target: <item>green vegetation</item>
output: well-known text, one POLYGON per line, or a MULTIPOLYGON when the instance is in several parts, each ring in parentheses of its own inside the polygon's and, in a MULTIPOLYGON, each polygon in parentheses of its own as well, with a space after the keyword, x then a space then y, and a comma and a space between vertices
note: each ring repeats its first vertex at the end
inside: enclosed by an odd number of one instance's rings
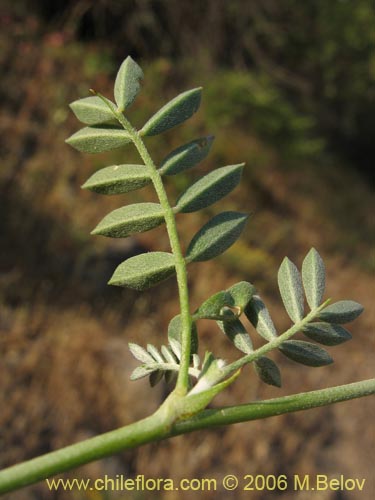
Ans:
MULTIPOLYGON (((197 313, 212 294, 223 294, 239 281, 255 283, 278 333, 288 330, 292 323, 281 304, 276 276, 285 254, 303 271, 302 260, 312 246, 318 249, 327 266, 326 295, 341 300, 348 296, 363 304, 367 313, 357 318, 354 329, 338 324, 310 329, 292 339, 333 343, 354 334, 350 344, 328 350, 336 362, 316 370, 292 362, 277 349, 270 355, 282 374, 282 386, 264 384, 254 371, 254 362, 242 369, 241 378, 216 397, 213 406, 247 404, 256 415, 256 401, 284 398, 292 394, 372 377, 374 345, 372 303, 374 260, 374 200, 368 176, 372 171, 374 116, 373 4, 369 0, 320 2, 226 1, 217 0, 178 2, 124 0, 36 2, 3 0, 0 16, 1 118, 0 237, 0 469, 123 426, 153 412, 173 387, 178 361, 151 391, 147 377, 130 384, 129 378, 140 363, 132 357, 127 344, 154 345, 164 360, 172 337, 179 339, 177 288, 175 279, 143 292, 106 285, 118 265, 139 253, 169 251, 165 225, 124 238, 102 237, 103 232, 127 233, 129 227, 120 223, 123 209, 136 221, 135 204, 155 209, 159 204, 146 169, 133 145, 94 155, 78 154, 63 141, 77 130, 77 122, 67 103, 89 96, 90 86, 111 98, 117 66, 130 53, 145 70, 145 84, 129 110, 132 123, 139 131, 152 115, 182 90, 204 86, 201 110, 190 118, 189 124, 143 139, 162 176, 171 204, 195 181, 222 166, 245 162, 240 184, 220 201, 193 214, 175 214, 184 255, 193 236, 220 211, 251 214, 242 238, 214 260, 187 265, 191 311, 197 313), (116 175, 127 174, 128 193, 102 197, 95 194, 116 188, 102 179, 105 165, 119 165, 116 175), (179 170, 178 160, 184 157, 191 170, 179 170), (101 225, 106 213, 114 216, 101 225)), ((197 433, 132 450, 72 471, 69 477, 123 474, 156 477, 215 477, 224 470, 239 475, 247 475, 249 460, 254 473, 314 474, 323 472, 349 471, 354 476, 372 478, 372 397, 363 400, 251 423, 244 433, 241 425, 197 433), (224 452, 217 454, 217 443, 221 442, 224 452)), ((238 350, 222 331, 220 319, 198 319, 201 369, 205 347, 228 362, 239 358, 238 350)), ((257 350, 265 342, 243 312, 241 320, 257 350)), ((205 410, 195 427, 221 417, 219 410, 205 410)), ((42 483, 18 494, 28 497, 45 497, 42 483)), ((269 498, 264 492, 253 492, 254 500, 269 498)), ((232 422, 240 411, 247 418, 246 408, 232 412, 232 422)), ((164 374, 153 372, 153 384, 164 374)))
MULTIPOLYGON (((150 343, 146 349, 134 343, 129 344, 131 352, 142 364, 132 372, 131 379, 149 376, 151 385, 155 386, 164 376, 170 382, 177 376, 175 387, 163 403, 151 416, 117 430, 9 468, 0 472, 0 493, 10 491, 99 458, 180 433, 179 424, 185 423, 182 433, 195 429, 201 417, 205 423, 204 410, 216 396, 236 380, 245 365, 253 363, 257 376, 267 384, 281 388, 281 375, 278 365, 265 355, 276 349, 295 362, 312 367, 321 367, 334 362, 327 351, 312 342, 290 339, 301 331, 320 344, 334 346, 350 339, 351 335, 340 325, 354 320, 362 313, 363 307, 355 301, 339 301, 329 306, 330 299, 323 302, 325 287, 325 266, 316 249, 311 249, 303 261, 302 274, 288 258, 284 259, 278 271, 278 284, 284 308, 294 324, 279 336, 267 308, 251 283, 242 281, 208 298, 192 314, 189 296, 187 266, 194 262, 206 261, 218 256, 234 244, 244 229, 248 216, 234 211, 221 212, 213 217, 193 236, 184 254, 177 229, 176 214, 199 211, 219 201, 238 185, 244 164, 219 168, 202 177, 183 192, 174 205, 170 204, 164 185, 164 177, 191 168, 207 154, 206 140, 203 144, 204 154, 195 152, 201 143, 199 139, 182 146, 168 155, 159 169, 152 159, 144 141, 145 137, 157 135, 186 121, 198 110, 201 98, 201 87, 184 92, 167 103, 138 130, 129 122, 128 109, 141 89, 142 71, 130 56, 122 64, 117 74, 114 89, 115 103, 93 90, 95 96, 74 102, 71 106, 78 119, 88 126, 74 134, 66 141, 81 152, 100 153, 133 143, 141 159, 141 182, 134 182, 134 164, 123 165, 119 175, 117 165, 99 171, 84 186, 108 194, 119 194, 143 187, 145 182, 151 181, 158 200, 157 204, 144 203, 127 206, 110 213, 93 232, 116 238, 150 230, 165 223, 171 252, 159 251, 143 253, 129 258, 119 265, 108 283, 143 291, 173 276, 177 278, 180 314, 171 320, 168 330, 168 344, 159 350, 150 343), (198 354, 199 323, 201 319, 215 321, 228 339, 242 355, 230 363, 205 350, 203 363, 198 354), (255 350, 251 339, 256 332, 267 342, 255 350), (255 330, 250 334, 243 324, 242 316, 247 317, 255 330), (304 294, 310 310, 305 314, 304 294)), ((359 383, 307 394, 295 394, 291 406, 289 397, 267 402, 276 409, 275 413, 258 413, 258 418, 375 394, 375 378, 359 383)), ((236 406, 226 414, 227 407, 218 408, 219 419, 211 419, 207 427, 254 419, 253 407, 236 406)))

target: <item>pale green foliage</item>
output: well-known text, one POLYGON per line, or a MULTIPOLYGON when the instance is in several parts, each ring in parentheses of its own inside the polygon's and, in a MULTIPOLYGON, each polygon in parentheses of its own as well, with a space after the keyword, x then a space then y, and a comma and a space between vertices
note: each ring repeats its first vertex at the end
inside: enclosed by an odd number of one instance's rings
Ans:
POLYGON ((113 120, 113 114, 107 104, 108 103, 113 104, 112 102, 106 99, 107 103, 105 102, 97 96, 92 96, 86 98, 77 100, 70 104, 70 106, 76 117, 82 122, 88 125, 92 125, 101 124, 113 120))
POLYGON ((281 376, 280 371, 276 363, 269 358, 262 356, 258 360, 254 362, 254 367, 256 372, 261 380, 267 384, 272 385, 277 387, 281 387, 281 376))
POLYGON ((303 284, 307 301, 311 309, 318 307, 321 304, 325 288, 325 269, 324 262, 314 247, 308 253, 305 258, 302 265, 302 276, 303 284))
POLYGON ((116 238, 126 237, 134 233, 147 231, 160 225, 164 222, 164 217, 163 210, 160 204, 154 203, 140 203, 136 204, 130 205, 115 210, 106 216, 96 227, 91 233, 116 238))
POLYGON ((108 284, 120 286, 127 286, 139 290, 144 290, 160 282, 173 275, 175 271, 175 260, 173 254, 165 252, 151 252, 131 257, 118 266, 108 284))
POLYGON ((285 257, 278 271, 278 282, 281 296, 286 310, 291 319, 296 323, 302 319, 304 314, 303 297, 303 293, 301 277, 299 272, 295 265, 286 257, 285 257))
POLYGON ((324 345, 331 346, 340 344, 351 339, 352 337, 350 333, 346 329, 341 326, 336 324, 332 324, 321 322, 317 322, 308 324, 307 326, 303 328, 303 333, 311 339, 324 345))
POLYGON ((204 137, 185 144, 174 150, 163 160, 160 166, 159 172, 166 175, 175 175, 187 169, 195 166, 205 158, 209 152, 214 138, 212 135, 207 137, 204 137))
POLYGON ((115 81, 114 90, 114 95, 119 111, 123 111, 132 104, 141 88, 141 82, 143 78, 143 71, 129 55, 120 67, 115 81))
POLYGON ((176 97, 160 109, 156 114, 151 117, 141 130, 140 134, 144 136, 151 136, 159 134, 178 125, 189 118, 198 110, 201 99, 201 92, 202 88, 197 88, 184 92, 176 97))
POLYGON ((227 290, 218 292, 205 301, 197 310, 194 314, 194 319, 212 319, 221 320, 228 317, 228 309, 232 308, 240 314, 245 308, 252 298, 256 288, 250 283, 243 281, 234 285, 227 290))
POLYGON ((249 320, 253 325, 260 336, 269 341, 273 340, 277 335, 276 329, 267 308, 262 300, 259 296, 255 295, 245 308, 245 313, 249 320))
MULTIPOLYGON (((202 89, 196 88, 182 93, 166 104, 138 131, 133 128, 124 113, 133 102, 141 89, 142 70, 129 56, 121 65, 115 81, 114 96, 116 104, 99 94, 72 102, 71 107, 76 116, 87 126, 71 136, 67 142, 80 151, 91 153, 107 151, 131 143, 135 145, 144 163, 114 165, 100 170, 92 175, 82 187, 105 195, 122 194, 153 184, 159 199, 159 203, 140 203, 127 205, 113 211, 102 219, 91 233, 109 237, 122 238, 166 224, 172 251, 155 251, 130 257, 117 267, 109 283, 139 290, 147 289, 180 272, 179 285, 184 268, 192 262, 209 260, 221 254, 237 240, 246 225, 249 215, 231 211, 222 212, 214 216, 199 229, 188 245, 185 255, 178 255, 176 248, 177 233, 174 218, 177 213, 188 213, 200 210, 214 204, 232 191, 240 181, 244 164, 231 165, 215 169, 192 183, 178 198, 174 208, 169 202, 162 186, 166 176, 176 175, 198 164, 207 156, 213 141, 213 136, 202 137, 182 145, 168 154, 157 169, 143 143, 143 137, 156 135, 182 123, 193 115, 200 105, 202 89)), ((318 367, 332 363, 332 358, 324 349, 313 343, 289 338, 300 331, 311 339, 324 345, 333 346, 350 339, 350 333, 338 324, 353 320, 363 311, 362 306, 352 301, 342 301, 329 306, 322 303, 325 286, 325 270, 323 260, 314 248, 307 253, 302 265, 302 274, 288 258, 284 259, 278 271, 278 281, 281 297, 287 312, 294 324, 289 331, 279 335, 267 307, 251 283, 242 281, 214 294, 202 303, 190 317, 190 331, 186 331, 186 313, 181 312, 170 321, 168 328, 168 343, 159 349, 150 343, 145 348, 130 342, 129 347, 133 355, 141 364, 131 375, 132 380, 148 376, 152 387, 163 378, 170 383, 186 368, 186 374, 197 381, 186 397, 184 404, 189 411, 208 403, 214 395, 238 377, 238 367, 252 362, 256 373, 263 382, 277 387, 281 387, 281 373, 275 362, 264 354, 277 348, 287 357, 301 364, 318 367), (242 358, 229 365, 207 351, 201 363, 198 353, 198 322, 202 319, 214 320, 226 337, 241 353, 242 358), (190 348, 189 364, 183 369, 184 339, 187 334, 190 348), (266 341, 260 351, 254 350, 252 336, 255 332, 266 341), (242 314, 251 322, 254 331, 248 332, 242 319, 242 314), (304 293, 311 311, 305 316, 304 293)), ((179 287, 180 300, 183 288, 179 287)))
POLYGON ((194 315, 195 319, 219 319, 223 316, 222 309, 226 306, 231 306, 231 297, 227 291, 220 291, 213 295, 202 304, 198 309, 194 315))
POLYGON ((246 329, 241 322, 234 313, 228 310, 226 316, 226 320, 217 322, 219 326, 225 334, 234 345, 238 349, 242 352, 246 354, 253 352, 253 345, 249 335, 246 329))
POLYGON ((79 151, 87 153, 99 153, 112 150, 131 142, 131 139, 128 133, 121 128, 113 126, 100 126, 102 127, 97 126, 87 127, 82 129, 65 141, 79 151))
POLYGON ((299 363, 310 366, 317 367, 323 366, 329 364, 333 362, 332 358, 329 355, 325 350, 314 344, 308 342, 297 340, 289 340, 282 343, 279 348, 282 353, 291 359, 299 363))
POLYGON ((248 217, 247 215, 234 212, 224 212, 215 216, 207 223, 203 226, 193 238, 188 247, 186 254, 186 258, 188 262, 195 261, 202 261, 209 260, 221 254, 237 240, 245 225, 248 217))
MULTIPOLYGON (((177 315, 173 317, 168 326, 168 337, 169 341, 174 340, 181 344, 181 339, 182 341, 181 334, 182 329, 181 322, 181 315, 177 315)), ((191 347, 190 351, 192 355, 197 354, 198 350, 198 335, 197 328, 195 323, 193 322, 191 332, 191 347)))
POLYGON ((232 304, 226 304, 238 308, 240 313, 242 313, 253 297, 255 291, 255 287, 250 283, 244 281, 237 283, 229 288, 226 292, 230 296, 232 304))
POLYGON ((363 312, 363 306, 355 301, 347 300, 343 300, 345 301, 340 301, 331 305, 326 308, 320 313, 319 318, 329 323, 337 323, 342 324, 353 321, 355 319, 363 312))
POLYGON ((201 178, 189 187, 179 198, 176 205, 176 210, 185 213, 194 212, 213 204, 225 196, 235 188, 239 184, 244 164, 227 166, 217 169, 201 178))
POLYGON ((82 186, 82 188, 91 190, 98 193, 107 195, 118 194, 122 194, 139 189, 151 183, 151 179, 146 166, 142 165, 116 165, 104 168, 93 174, 82 186))
POLYGON ((198 109, 201 97, 201 88, 184 92, 168 103, 138 131, 132 125, 124 113, 133 102, 141 89, 142 70, 129 56, 121 66, 116 78, 114 93, 116 104, 99 94, 76 101, 71 106, 74 113, 86 126, 66 141, 80 151, 91 153, 107 151, 132 142, 143 161, 140 165, 118 165, 105 168, 91 176, 83 187, 106 195, 126 193, 152 183, 159 203, 139 203, 114 210, 98 224, 93 233, 113 237, 124 237, 165 224, 172 252, 158 251, 142 254, 125 260, 115 271, 109 283, 144 290, 176 274, 181 312, 170 321, 168 329, 168 344, 159 348, 148 342, 145 348, 133 343, 129 344, 130 351, 141 364, 130 374, 133 380, 147 376, 152 387, 164 378, 169 383, 176 381, 175 389, 151 416, 119 429, 0 471, 0 493, 5 493, 93 460, 103 458, 119 451, 212 425, 227 424, 319 406, 375 393, 374 380, 255 403, 204 411, 213 398, 236 379, 245 365, 251 363, 260 379, 267 384, 281 387, 281 373, 275 362, 267 356, 273 349, 278 349, 289 358, 301 364, 317 367, 325 366, 333 361, 328 352, 313 343, 291 339, 300 332, 319 343, 332 347, 350 339, 351 335, 339 324, 355 320, 364 308, 354 301, 344 301, 328 306, 328 300, 322 303, 325 285, 324 263, 315 248, 309 252, 302 263, 302 277, 296 266, 286 257, 281 264, 278 275, 279 288, 285 308, 294 325, 279 335, 267 308, 251 283, 242 281, 211 296, 192 314, 190 308, 186 267, 190 262, 210 259, 219 255, 235 242, 246 224, 247 215, 234 212, 225 212, 215 216, 197 232, 184 255, 178 234, 175 218, 177 212, 191 212, 211 205, 230 192, 239 182, 243 164, 220 168, 197 181, 180 196, 175 208, 170 205, 164 185, 164 175, 175 175, 195 165, 207 156, 213 137, 201 138, 184 145, 168 154, 158 169, 144 144, 143 137, 160 133, 183 122, 198 109), (206 350, 202 363, 198 353, 198 324, 201 319, 215 321, 225 336, 241 354, 239 359, 231 362, 216 357, 206 350), (266 341, 255 350, 251 338, 257 333, 266 341), (242 319, 243 313, 254 327, 248 332, 242 319), (310 310, 304 317, 304 291, 310 310))
MULTIPOLYGON (((155 346, 148 344, 146 349, 134 343, 129 343, 129 348, 134 357, 143 364, 134 369, 130 377, 132 381, 144 377, 149 376, 151 386, 155 385, 164 377, 168 383, 173 382, 180 367, 181 351, 181 343, 169 333, 169 346, 162 345, 159 351, 155 346)), ((211 378, 216 381, 218 372, 225 366, 225 362, 220 359, 216 359, 211 353, 207 353, 202 363, 198 355, 194 354, 193 366, 189 369, 189 375, 199 381, 200 383, 193 393, 199 392, 203 385, 209 388, 208 380, 211 378)), ((177 316, 170 323, 174 323, 173 330, 179 321, 179 316, 177 316)))

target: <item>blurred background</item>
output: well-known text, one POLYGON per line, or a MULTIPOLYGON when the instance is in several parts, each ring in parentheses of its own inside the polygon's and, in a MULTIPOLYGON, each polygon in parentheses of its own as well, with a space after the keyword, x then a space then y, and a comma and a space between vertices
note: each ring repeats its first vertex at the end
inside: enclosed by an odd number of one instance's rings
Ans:
MULTIPOLYGON (((138 127, 168 100, 186 89, 204 86, 202 108, 188 123, 147 142, 157 163, 176 146, 203 135, 216 135, 210 156, 197 170, 168 179, 168 190, 172 199, 196 177, 218 166, 246 162, 243 181, 233 194, 204 212, 177 218, 185 244, 208 217, 224 207, 253 213, 241 240, 216 261, 192 266, 189 276, 193 309, 214 293, 242 279, 253 282, 267 304, 280 330, 289 326, 277 292, 276 272, 285 254, 299 265, 312 245, 318 249, 327 266, 327 297, 356 299, 367 309, 351 328, 353 341, 329 350, 337 362, 322 369, 307 368, 274 354, 284 376, 282 390, 263 385, 248 366, 240 379, 216 400, 214 404, 233 404, 352 382, 373 376, 374 328, 374 254, 373 139, 375 127, 375 98, 374 6, 372 0, 282 0, 189 0, 131 0, 19 1, 2 0, 0 10, 1 128, 0 211, 0 468, 127 424, 154 411, 168 392, 163 385, 151 390, 146 379, 130 383, 129 375, 137 363, 129 356, 127 342, 163 344, 169 319, 178 312, 174 280, 142 294, 105 285, 117 265, 128 257, 145 250, 167 248, 168 242, 162 228, 122 242, 88 234, 109 211, 131 202, 155 200, 152 190, 144 189, 132 195, 106 197, 82 191, 79 187, 95 170, 112 164, 138 162, 132 147, 98 156, 79 154, 63 142, 80 127, 67 104, 88 94, 91 87, 111 98, 114 79, 119 64, 130 53, 146 73, 143 90, 129 112, 129 119, 138 127)), ((366 491, 356 498, 371 498, 374 453, 373 400, 368 399, 181 437, 111 457, 68 473, 63 477, 137 476, 173 478, 221 478, 227 474, 324 474, 367 479, 366 491)), ((8 496, 11 500, 149 498, 148 493, 49 492, 43 483, 8 496)), ((237 355, 215 325, 202 322, 200 330, 201 347, 229 360, 237 355)), ((253 492, 252 498, 311 498, 307 492, 253 492)), ((320 492, 320 499, 354 499, 349 492, 320 492)), ((201 498, 224 498, 224 492, 201 493, 201 498)), ((155 498, 177 499, 174 494, 153 492, 155 498)), ((238 490, 232 498, 248 498, 238 490)))

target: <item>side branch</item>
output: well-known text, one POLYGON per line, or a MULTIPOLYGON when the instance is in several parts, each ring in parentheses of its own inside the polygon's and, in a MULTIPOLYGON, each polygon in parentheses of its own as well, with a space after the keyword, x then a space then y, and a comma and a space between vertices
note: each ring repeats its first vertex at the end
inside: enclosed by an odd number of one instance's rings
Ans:
POLYGON ((245 404, 217 409, 211 409, 205 410, 190 419, 176 423, 172 429, 171 436, 179 435, 197 430, 249 421, 266 418, 283 414, 315 408, 375 394, 375 379, 369 379, 364 381, 318 390, 252 403, 245 404))

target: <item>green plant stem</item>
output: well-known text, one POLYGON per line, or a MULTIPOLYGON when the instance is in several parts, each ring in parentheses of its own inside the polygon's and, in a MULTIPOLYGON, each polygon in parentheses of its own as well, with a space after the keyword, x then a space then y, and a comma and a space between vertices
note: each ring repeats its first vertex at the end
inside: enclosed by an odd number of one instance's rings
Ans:
POLYGON ((305 325, 317 318, 319 312, 327 306, 330 301, 330 298, 318 307, 312 310, 300 321, 294 324, 293 326, 283 333, 251 353, 231 363, 225 367, 225 376, 237 370, 243 366, 256 360, 270 351, 280 346, 284 342, 302 330, 305 325))
POLYGON ((0 494, 15 490, 76 467, 121 451, 159 440, 202 429, 259 419, 312 408, 375 394, 375 378, 350 384, 253 403, 218 409, 205 410, 188 419, 171 424, 170 416, 163 406, 155 413, 149 417, 127 426, 47 454, 42 456, 0 471, 0 494))
POLYGON ((364 381, 323 389, 267 400, 234 406, 215 409, 207 409, 188 419, 178 422, 172 426, 170 436, 173 436, 198 430, 261 419, 288 413, 324 406, 335 403, 345 401, 375 394, 375 379, 369 379, 364 381))
POLYGON ((117 430, 100 435, 86 441, 80 442, 14 466, 0 472, 0 494, 17 489, 78 466, 123 450, 136 447, 158 439, 167 432, 169 432, 168 425, 156 413, 151 416, 117 430))
POLYGON ((157 195, 164 212, 164 216, 172 252, 174 256, 177 281, 178 285, 181 320, 181 352, 180 369, 178 375, 176 387, 176 393, 182 396, 186 395, 189 385, 188 379, 190 362, 192 317, 190 311, 187 278, 187 272, 185 260, 182 251, 177 230, 174 211, 170 205, 161 177, 139 133, 123 115, 110 107, 119 122, 129 134, 139 154, 147 167, 157 195))

